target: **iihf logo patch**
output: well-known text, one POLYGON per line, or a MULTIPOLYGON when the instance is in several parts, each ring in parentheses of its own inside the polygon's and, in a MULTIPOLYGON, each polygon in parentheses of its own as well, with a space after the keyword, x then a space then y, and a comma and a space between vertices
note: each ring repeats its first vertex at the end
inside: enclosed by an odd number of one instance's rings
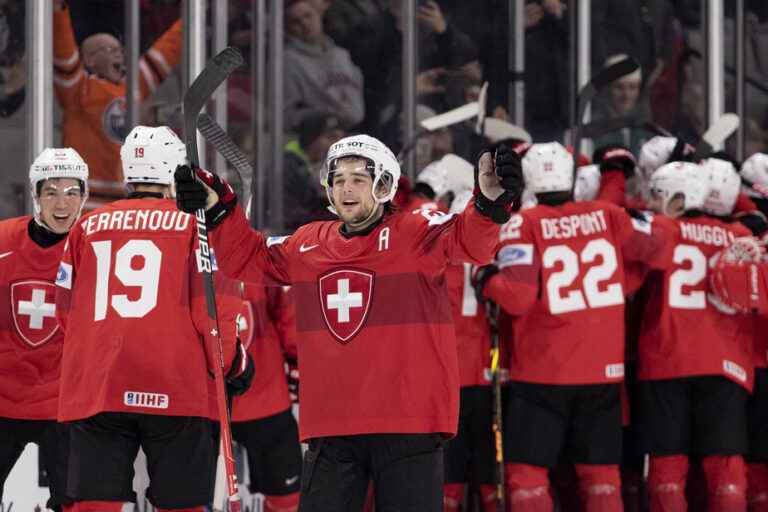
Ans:
POLYGON ((56 285, 67 289, 71 289, 72 279, 72 266, 62 261, 57 272, 56 285))

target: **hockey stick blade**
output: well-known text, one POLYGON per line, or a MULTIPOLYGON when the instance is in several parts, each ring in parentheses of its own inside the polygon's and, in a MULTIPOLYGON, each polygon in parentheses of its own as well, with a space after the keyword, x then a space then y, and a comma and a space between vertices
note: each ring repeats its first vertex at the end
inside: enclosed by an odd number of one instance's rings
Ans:
POLYGON ((478 115, 478 102, 473 102, 426 119, 420 123, 422 127, 429 131, 433 131, 453 125, 470 119, 478 115))
POLYGON ((224 130, 208 113, 203 112, 198 115, 197 127, 203 136, 233 167, 240 176, 241 182, 244 174, 248 176, 253 175, 253 168, 248 158, 224 130))
POLYGON ((243 64, 243 58, 239 51, 232 47, 227 47, 211 59, 206 66, 190 86, 184 96, 182 107, 183 111, 184 133, 188 159, 191 165, 198 166, 199 162, 196 133, 197 116, 215 91, 229 76, 235 69, 243 64))
POLYGON ((475 133, 482 135, 485 130, 485 126, 487 106, 487 93, 489 84, 486 80, 482 86, 478 98, 478 110, 476 123, 475 128, 475 133))
POLYGON ((730 113, 725 113, 706 130, 696 147, 693 155, 694 161, 698 161, 706 157, 715 152, 715 148, 720 148, 727 138, 735 132, 738 128, 740 120, 737 114, 730 113))
POLYGON ((578 95, 578 112, 577 123, 581 122, 587 105, 594 97, 598 91, 618 79, 639 69, 639 63, 633 58, 629 57, 601 69, 588 83, 583 86, 578 95))

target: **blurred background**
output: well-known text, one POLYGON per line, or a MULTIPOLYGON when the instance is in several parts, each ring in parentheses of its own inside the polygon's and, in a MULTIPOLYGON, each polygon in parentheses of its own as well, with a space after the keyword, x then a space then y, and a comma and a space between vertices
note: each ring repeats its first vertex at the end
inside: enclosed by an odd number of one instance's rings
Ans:
MULTIPOLYGON (((122 196, 118 146, 134 124, 169 125, 181 133, 181 99, 186 86, 211 56, 230 44, 241 51, 246 62, 216 94, 207 109, 253 162, 253 174, 245 173, 240 184, 244 204, 253 192, 252 223, 273 233, 289 232, 302 223, 325 216, 325 196, 318 179, 327 147, 345 134, 364 132, 380 138, 402 157, 404 172, 412 179, 426 165, 451 152, 471 162, 484 143, 524 132, 534 141, 570 141, 579 87, 604 66, 630 55, 640 63, 640 69, 603 89, 588 110, 589 138, 581 149, 589 158, 592 147, 618 142, 635 150, 662 129, 694 143, 718 115, 731 110, 741 116, 740 130, 728 141, 728 150, 740 160, 766 149, 768 122, 768 1, 752 0, 189 0, 0 0, 0 219, 29 212, 27 188, 28 165, 45 146, 71 145, 82 154, 91 168, 93 205, 122 196), (417 136, 425 119, 478 100, 489 120, 479 128, 475 118, 417 136), (487 102, 479 97, 487 81, 487 102)), ((237 182, 241 180, 211 148, 201 144, 201 163, 237 182)))

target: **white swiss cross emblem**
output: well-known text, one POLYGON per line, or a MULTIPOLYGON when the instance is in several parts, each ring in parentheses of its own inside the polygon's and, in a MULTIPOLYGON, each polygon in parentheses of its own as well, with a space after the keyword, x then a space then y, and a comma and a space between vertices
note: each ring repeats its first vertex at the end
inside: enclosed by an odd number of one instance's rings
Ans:
POLYGON ((369 310, 373 289, 374 273, 360 270, 337 270, 320 277, 318 284, 322 311, 327 327, 336 339, 342 344, 346 344, 357 334, 364 324, 369 310))
POLYGON ((17 333, 23 341, 32 347, 38 347, 51 339, 57 330, 58 326, 55 315, 55 286, 51 282, 35 280, 28 280, 12 284, 10 289, 13 321, 17 333))

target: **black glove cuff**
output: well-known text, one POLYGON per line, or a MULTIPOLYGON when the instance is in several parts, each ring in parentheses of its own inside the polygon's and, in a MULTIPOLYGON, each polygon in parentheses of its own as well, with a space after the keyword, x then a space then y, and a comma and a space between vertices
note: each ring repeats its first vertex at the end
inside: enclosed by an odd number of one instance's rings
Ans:
POLYGON ((494 201, 490 200, 481 193, 475 195, 475 209, 481 214, 489 218, 499 225, 504 224, 510 219, 512 211, 512 203, 508 200, 506 192, 494 201))
POLYGON ((231 212, 234 208, 235 202, 228 206, 219 201, 206 212, 206 225, 208 229, 213 229, 221 223, 231 212))

